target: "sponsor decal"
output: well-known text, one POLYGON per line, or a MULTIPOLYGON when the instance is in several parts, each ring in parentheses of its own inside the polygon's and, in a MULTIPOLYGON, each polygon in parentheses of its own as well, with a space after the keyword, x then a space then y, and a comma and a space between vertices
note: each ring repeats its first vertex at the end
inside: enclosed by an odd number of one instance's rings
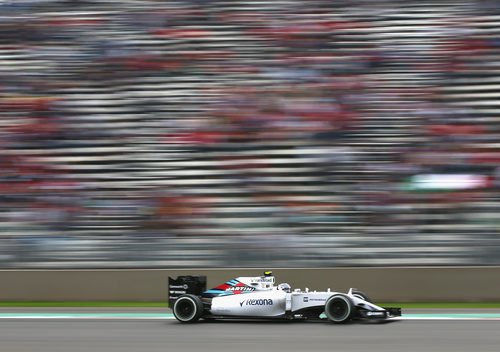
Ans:
POLYGON ((171 290, 170 293, 171 294, 186 294, 186 291, 181 291, 173 290, 175 291, 171 290))
POLYGON ((256 305, 260 306, 264 306, 273 305, 273 300, 271 299, 248 299, 248 300, 240 302, 240 304, 241 308, 244 304, 247 306, 256 306, 256 305))
POLYGON ((303 302, 307 303, 308 302, 325 302, 326 300, 326 298, 319 298, 307 297, 303 297, 303 302))
POLYGON ((256 288, 247 285, 243 283, 236 280, 232 280, 225 283, 205 292, 206 293, 214 293, 220 296, 224 296, 228 295, 248 293, 251 292, 256 291, 256 288))
POLYGON ((272 278, 259 278, 255 279, 252 279, 251 282, 260 283, 270 283, 274 282, 274 279, 272 278))
POLYGON ((188 289, 188 285, 186 284, 182 285, 169 285, 169 288, 172 289, 182 289, 186 290, 188 289))
POLYGON ((376 316, 385 317, 385 312, 370 312, 370 311, 366 313, 367 316, 371 316, 378 317, 376 316))
POLYGON ((244 286, 234 286, 226 289, 226 291, 240 291, 244 292, 251 291, 255 291, 255 289, 254 287, 244 286))

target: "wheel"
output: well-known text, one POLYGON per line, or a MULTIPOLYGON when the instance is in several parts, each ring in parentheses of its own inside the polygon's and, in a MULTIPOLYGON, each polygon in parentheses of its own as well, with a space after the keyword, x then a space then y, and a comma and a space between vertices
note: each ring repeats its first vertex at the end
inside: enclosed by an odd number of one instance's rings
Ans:
POLYGON ((372 303, 372 301, 369 296, 364 293, 361 291, 352 291, 352 295, 356 297, 361 299, 370 303, 372 303))
POLYGON ((350 320, 354 310, 352 301, 345 295, 338 294, 333 296, 328 299, 325 305, 325 314, 330 321, 334 323, 344 323, 350 320))
POLYGON ((194 295, 187 294, 179 297, 175 302, 173 308, 173 314, 177 320, 183 323, 193 323, 199 320, 203 313, 203 305, 200 298, 194 295))

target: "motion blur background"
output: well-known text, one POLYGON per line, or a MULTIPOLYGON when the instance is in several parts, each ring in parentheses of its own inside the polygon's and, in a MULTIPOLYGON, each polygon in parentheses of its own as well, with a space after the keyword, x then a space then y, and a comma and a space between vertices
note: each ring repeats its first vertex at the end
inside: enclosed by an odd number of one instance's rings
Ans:
POLYGON ((500 3, 493 0, 420 1, 376 0, 118 0, 0 0, 0 268, 164 268, 187 267, 302 267, 424 265, 500 265, 500 3))

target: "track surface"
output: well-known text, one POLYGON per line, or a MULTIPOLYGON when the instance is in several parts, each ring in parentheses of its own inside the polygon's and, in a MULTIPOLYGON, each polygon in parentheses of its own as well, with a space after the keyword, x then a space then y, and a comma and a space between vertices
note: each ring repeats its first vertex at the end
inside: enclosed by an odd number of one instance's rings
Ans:
MULTIPOLYGON (((0 314, 23 313, 49 313, 53 314, 70 313, 127 313, 144 315, 145 319, 137 320, 118 317, 107 319, 18 319, 0 319, 0 351, 13 352, 55 352, 104 351, 108 352, 191 351, 221 351, 242 352, 262 350, 269 351, 399 351, 455 351, 498 351, 500 344, 500 320, 405 320, 382 324, 366 323, 356 323, 345 325, 335 325, 324 322, 205 322, 197 324, 185 325, 171 319, 148 319, 146 314, 169 313, 166 309, 139 310, 123 309, 115 310, 91 309, 30 309, 0 309, 0 314)), ((458 310, 436 311, 406 310, 406 314, 460 314, 465 313, 500 314, 500 310, 458 310)))

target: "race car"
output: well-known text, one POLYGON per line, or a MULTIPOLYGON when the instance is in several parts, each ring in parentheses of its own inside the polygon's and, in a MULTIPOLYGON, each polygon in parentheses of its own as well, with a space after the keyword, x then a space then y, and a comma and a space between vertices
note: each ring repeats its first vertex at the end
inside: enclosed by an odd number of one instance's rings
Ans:
POLYGON ((275 278, 271 272, 265 272, 263 276, 249 277, 239 277, 206 291, 206 276, 180 276, 175 279, 169 277, 169 303, 175 317, 180 323, 193 323, 203 319, 209 320, 218 319, 250 319, 317 320, 323 319, 335 323, 345 323, 355 320, 385 321, 401 315, 401 308, 384 308, 373 304, 368 296, 362 292, 351 288, 347 293, 336 292, 329 289, 325 291, 315 291, 296 289, 292 290, 291 286, 285 282, 275 286, 275 278))

